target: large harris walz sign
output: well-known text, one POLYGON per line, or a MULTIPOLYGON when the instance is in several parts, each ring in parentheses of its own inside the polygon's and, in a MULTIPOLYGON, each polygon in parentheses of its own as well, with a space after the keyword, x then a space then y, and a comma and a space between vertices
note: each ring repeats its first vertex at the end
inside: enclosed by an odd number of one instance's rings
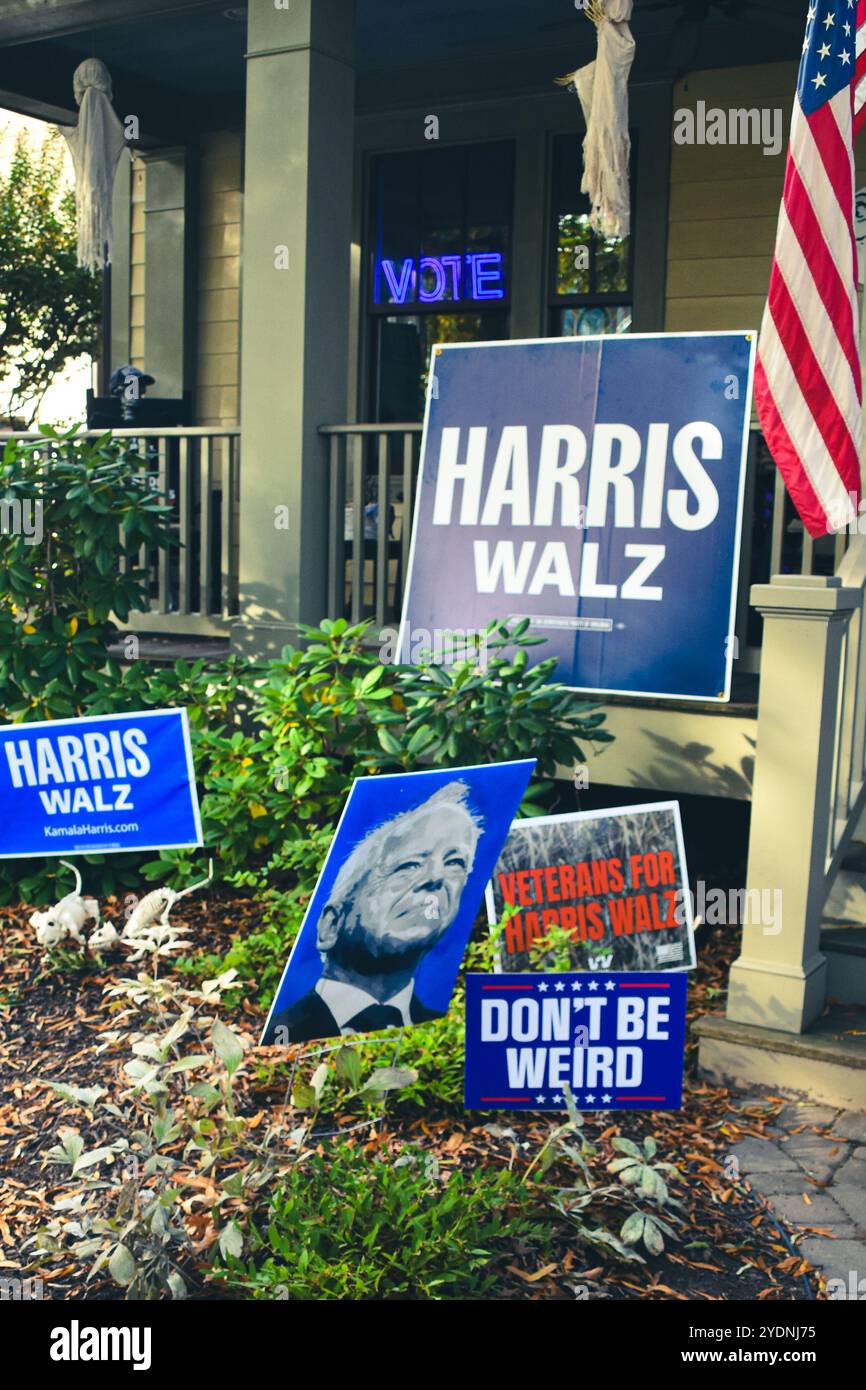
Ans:
POLYGON ((710 700, 728 700, 734 644, 732 640, 755 334, 746 332, 650 335, 444 346, 435 349, 431 371, 402 635, 404 656, 417 632, 483 628, 493 619, 529 617, 532 631, 548 639, 530 651, 534 660, 557 657, 556 678, 577 689, 710 700))

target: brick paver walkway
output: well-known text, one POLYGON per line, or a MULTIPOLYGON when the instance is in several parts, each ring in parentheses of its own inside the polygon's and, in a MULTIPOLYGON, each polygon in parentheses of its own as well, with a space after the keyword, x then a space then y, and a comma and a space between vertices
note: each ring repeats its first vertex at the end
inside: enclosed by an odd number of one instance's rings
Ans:
POLYGON ((772 1207, 778 1219, 792 1231, 804 1233, 797 1247, 829 1279, 842 1279, 853 1298, 862 1279, 859 1296, 866 1299, 866 1113, 840 1111, 828 1106, 805 1102, 785 1105, 763 1139, 748 1138, 731 1148, 741 1173, 772 1207))

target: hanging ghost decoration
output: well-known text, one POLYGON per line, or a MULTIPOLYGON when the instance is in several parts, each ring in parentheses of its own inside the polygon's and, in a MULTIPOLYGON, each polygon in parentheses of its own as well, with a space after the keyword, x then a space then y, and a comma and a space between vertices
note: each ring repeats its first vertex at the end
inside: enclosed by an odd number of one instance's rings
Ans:
POLYGON ((63 130, 74 163, 77 218, 77 263, 95 272, 102 269, 111 260, 112 238, 112 194, 117 165, 125 145, 123 127, 112 106, 112 83, 108 70, 100 60, 91 57, 79 65, 73 76, 73 90, 80 114, 76 127, 63 130))
POLYGON ((635 52, 635 43, 628 24, 633 8, 633 0, 590 0, 585 10, 597 29, 597 59, 559 80, 561 84, 571 86, 579 97, 586 125, 586 134, 583 146, 583 177, 580 190, 589 196, 591 203, 591 226, 603 237, 627 237, 630 227, 628 95, 627 83, 635 52))

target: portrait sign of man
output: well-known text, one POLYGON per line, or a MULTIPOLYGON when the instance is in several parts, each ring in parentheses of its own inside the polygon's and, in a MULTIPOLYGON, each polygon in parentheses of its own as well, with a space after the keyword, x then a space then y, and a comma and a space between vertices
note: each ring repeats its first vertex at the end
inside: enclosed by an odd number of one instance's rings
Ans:
POLYGON ((453 978, 443 1005, 432 1007, 417 991, 416 978, 426 958, 459 919, 467 939, 490 867, 496 856, 533 765, 529 762, 456 770, 445 782, 441 773, 416 773, 361 780, 355 787, 373 782, 417 785, 414 779, 431 778, 439 785, 424 801, 368 827, 344 859, 326 892, 315 892, 261 1040, 280 1045, 418 1023, 444 1014, 453 986, 453 978), (488 815, 477 810, 469 780, 459 774, 489 774, 500 769, 510 769, 508 792, 496 808, 495 840, 488 845, 488 815), (464 891, 478 864, 479 847, 483 845, 485 875, 474 874, 474 902, 464 904, 464 891), (313 933, 321 969, 317 980, 311 978, 313 952, 296 962, 313 933), (293 965, 298 979, 304 971, 304 985, 298 998, 291 989, 293 965))

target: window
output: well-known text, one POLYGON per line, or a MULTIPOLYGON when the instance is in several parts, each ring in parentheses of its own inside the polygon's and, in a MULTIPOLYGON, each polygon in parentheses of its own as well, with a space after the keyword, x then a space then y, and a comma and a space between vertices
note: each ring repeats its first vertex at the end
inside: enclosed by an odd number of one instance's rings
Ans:
POLYGON ((422 418, 431 348, 435 343, 496 340, 508 337, 514 156, 511 142, 472 146, 458 146, 377 156, 371 165, 372 215, 368 309, 371 321, 373 378, 373 418, 381 422, 418 420, 422 418))
POLYGON ((553 149, 552 196, 552 253, 548 308, 549 332, 553 337, 626 332, 632 325, 632 239, 607 239, 595 233, 589 226, 590 200, 580 190, 582 163, 582 135, 556 136, 553 149))

